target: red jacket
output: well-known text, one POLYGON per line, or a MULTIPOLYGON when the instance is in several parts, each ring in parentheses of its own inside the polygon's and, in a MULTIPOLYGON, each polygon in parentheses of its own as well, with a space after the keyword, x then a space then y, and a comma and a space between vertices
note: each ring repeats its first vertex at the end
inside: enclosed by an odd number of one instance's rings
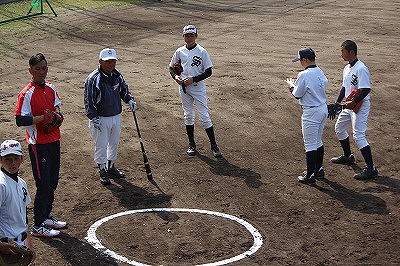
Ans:
MULTIPOLYGON (((55 107, 60 105, 61 103, 55 88, 53 84, 46 82, 44 88, 37 85, 32 81, 19 93, 14 115, 17 116, 36 116, 43 115, 45 109, 49 109, 55 111, 55 107)), ((47 134, 45 133, 43 128, 44 126, 43 122, 31 125, 26 127, 26 141, 30 144, 45 144, 53 142, 60 140, 60 130, 58 129, 54 131, 47 134)))

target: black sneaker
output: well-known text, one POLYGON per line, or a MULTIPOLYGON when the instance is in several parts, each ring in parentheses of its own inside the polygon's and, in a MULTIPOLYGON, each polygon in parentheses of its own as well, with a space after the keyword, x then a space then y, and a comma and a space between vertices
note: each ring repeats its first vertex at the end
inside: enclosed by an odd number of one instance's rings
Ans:
POLYGON ((104 169, 102 169, 99 171, 100 175, 100 181, 103 185, 107 185, 111 184, 111 182, 108 175, 107 171, 104 169))
POLYGON ((218 146, 216 144, 211 147, 211 148, 213 155, 213 156, 217 158, 217 157, 221 157, 222 155, 220 151, 218 146))
POLYGON ((300 183, 308 184, 312 184, 316 182, 315 178, 314 173, 312 174, 308 177, 307 178, 307 173, 305 170, 301 176, 298 176, 298 179, 300 183))
POLYGON ((187 150, 187 154, 190 156, 194 156, 196 153, 196 147, 195 143, 191 142, 190 141, 189 146, 187 150))
POLYGON ((319 170, 314 172, 314 177, 317 179, 321 179, 325 177, 325 172, 323 168, 321 167, 319 170))
POLYGON ((373 168, 367 167, 364 168, 361 172, 354 175, 354 178, 358 180, 365 180, 372 179, 378 177, 378 171, 376 167, 374 166, 373 168))
POLYGON ((125 177, 125 174, 114 166, 111 168, 110 168, 107 170, 108 176, 110 179, 123 178, 125 177))
POLYGON ((340 155, 339 157, 333 157, 331 160, 332 163, 339 164, 349 165, 350 166, 354 164, 355 162, 355 158, 353 154, 352 154, 348 157, 344 155, 340 155))

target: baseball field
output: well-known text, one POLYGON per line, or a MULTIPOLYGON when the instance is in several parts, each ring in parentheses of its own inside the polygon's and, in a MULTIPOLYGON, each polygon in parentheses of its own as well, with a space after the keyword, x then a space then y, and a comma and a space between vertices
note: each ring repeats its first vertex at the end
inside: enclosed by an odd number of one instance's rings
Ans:
MULTIPOLYGON (((48 79, 58 88, 65 120, 61 128, 61 177, 52 215, 68 222, 60 237, 52 239, 32 239, 38 257, 35 265, 43 266, 152 265, 399 265, 400 235, 400 121, 400 90, 398 86, 400 51, 400 1, 264 0, 229 0, 207 1, 175 0, 145 1, 137 5, 127 1, 97 1, 98 5, 85 5, 85 1, 71 1, 49 0, 58 17, 45 6, 45 14, 25 20, 0 24, 1 91, 0 104, 1 139, 16 139, 23 143, 25 158, 20 174, 27 182, 32 199, 36 193, 23 128, 16 127, 13 113, 18 93, 29 81, 28 62, 31 55, 41 52, 45 54, 49 65, 48 79), (297 177, 305 168, 305 155, 301 129, 301 107, 289 93, 285 78, 296 77, 301 65, 290 61, 301 47, 308 46, 316 50, 316 64, 321 67, 329 80, 327 95, 328 103, 334 103, 341 84, 342 70, 346 63, 340 56, 340 45, 347 38, 358 43, 358 56, 369 68, 371 75, 371 110, 368 122, 367 138, 371 146, 374 161, 379 171, 379 177, 368 181, 357 181, 352 176, 364 166, 362 157, 351 136, 351 146, 357 162, 351 167, 329 163, 330 158, 341 154, 342 150, 334 132, 334 121, 327 120, 323 137, 325 150, 324 165, 326 176, 311 186, 298 183, 297 177), (107 188, 100 183, 83 103, 84 79, 98 64, 98 52, 105 47, 116 48, 118 59, 117 67, 123 74, 138 105, 137 118, 154 179, 153 183, 147 180, 138 136, 132 114, 126 104, 122 114, 123 127, 116 166, 126 173, 126 178, 113 180, 107 188), (193 23, 198 29, 197 42, 207 49, 213 63, 213 75, 206 80, 208 90, 210 114, 214 124, 217 142, 224 157, 216 159, 212 156, 206 134, 197 120, 195 134, 199 153, 192 158, 186 155, 187 141, 177 84, 170 78, 168 64, 175 49, 183 44, 182 26, 193 23), (103 248, 93 244, 87 232, 97 222, 95 236, 103 248)), ((29 209, 29 220, 33 222, 33 204, 29 209)))

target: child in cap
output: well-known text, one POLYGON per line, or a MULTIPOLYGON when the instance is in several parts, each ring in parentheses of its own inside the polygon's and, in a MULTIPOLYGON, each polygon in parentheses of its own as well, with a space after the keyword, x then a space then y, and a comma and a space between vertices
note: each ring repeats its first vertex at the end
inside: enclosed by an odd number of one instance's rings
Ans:
MULTIPOLYGON (((10 239, 17 243, 18 245, 27 247, 33 251, 31 241, 30 234, 28 234, 28 226, 27 207, 31 201, 28 191, 26 182, 21 178, 18 175, 19 168, 23 161, 22 148, 19 142, 14 140, 5 140, 0 147, 0 160, 1 164, 0 179, 0 254, 14 254, 8 241, 10 239)), ((34 255, 31 263, 35 259, 35 255, 34 255)))

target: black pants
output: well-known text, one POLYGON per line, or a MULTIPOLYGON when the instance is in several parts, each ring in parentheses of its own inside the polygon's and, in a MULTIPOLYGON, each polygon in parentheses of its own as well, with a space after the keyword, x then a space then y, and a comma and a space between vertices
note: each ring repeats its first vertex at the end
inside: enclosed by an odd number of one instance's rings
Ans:
POLYGON ((37 226, 45 221, 52 210, 52 206, 53 204, 55 191, 57 187, 59 178, 60 162, 60 141, 56 141, 48 144, 42 144, 28 145, 31 164, 36 186, 36 192, 34 202, 34 224, 37 226))

